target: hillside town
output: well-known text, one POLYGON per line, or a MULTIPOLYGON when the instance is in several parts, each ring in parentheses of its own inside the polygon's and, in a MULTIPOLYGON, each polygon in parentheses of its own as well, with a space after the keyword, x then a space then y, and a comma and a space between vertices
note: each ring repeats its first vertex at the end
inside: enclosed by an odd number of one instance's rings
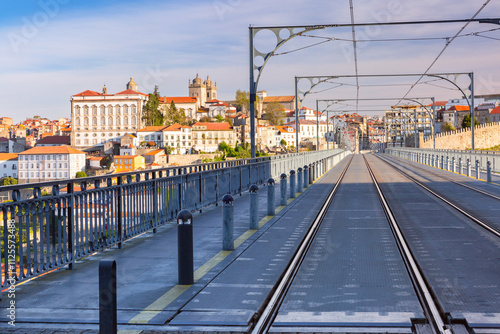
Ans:
MULTIPOLYGON (((168 167, 172 165, 183 165, 211 161, 249 157, 250 127, 248 93, 237 90, 234 101, 222 101, 217 99, 217 84, 208 77, 203 81, 198 74, 193 80, 189 79, 188 96, 161 96, 157 87, 153 93, 140 92, 132 77, 122 92, 110 93, 105 86, 99 91, 85 90, 72 96, 68 117, 52 120, 36 115, 17 124, 9 117, 0 117, 0 175, 3 185, 46 181, 168 167)), ((360 147, 387 141, 389 146, 405 146, 412 128, 430 137, 434 125, 437 133, 462 128, 469 112, 467 100, 454 100, 435 102, 435 120, 423 106, 392 107, 382 116, 362 116, 356 113, 323 112, 299 105, 298 125, 299 147, 300 151, 341 147, 353 150, 360 147), (410 121, 414 112, 415 122, 410 121)), ((296 152, 297 135, 295 117, 295 96, 271 96, 265 91, 259 91, 256 106, 256 142, 257 156, 296 152)), ((476 96, 476 121, 480 124, 500 121, 500 95, 476 96)))

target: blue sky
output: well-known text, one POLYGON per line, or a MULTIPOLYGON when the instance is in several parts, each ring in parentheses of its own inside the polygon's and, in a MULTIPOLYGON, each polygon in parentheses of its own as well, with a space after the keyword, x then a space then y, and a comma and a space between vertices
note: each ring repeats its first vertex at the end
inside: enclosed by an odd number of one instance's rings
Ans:
MULTIPOLYGON (((11 116, 16 122, 35 115, 53 118, 70 116, 70 96, 88 89, 100 91, 105 83, 110 93, 121 92, 132 75, 142 92, 149 93, 157 84, 163 96, 187 96, 187 84, 198 72, 203 79, 208 75, 217 82, 220 100, 232 100, 237 89, 248 90, 248 25, 293 25, 349 22, 349 0, 289 1, 282 0, 266 1, 221 0, 207 1, 130 1, 22 0, 2 3, 0 13, 0 70, 2 82, 0 116, 11 116)), ((373 30, 357 28, 357 38, 373 41, 358 43, 358 66, 360 74, 419 73, 428 67, 446 43, 444 39, 423 41, 377 42, 372 40, 386 38, 442 37, 453 36, 463 24, 411 26, 373 30)), ((259 86, 271 95, 293 95, 294 75, 354 74, 352 43, 338 40, 317 46, 271 58, 264 71, 259 86)), ((470 18, 485 1, 379 0, 354 1, 355 22, 422 20, 470 18)), ((455 40, 429 72, 475 72, 477 94, 500 93, 498 54, 500 45, 498 40, 470 36, 455 40)), ((361 80, 360 98, 403 96, 409 88, 401 83, 410 85, 414 79, 381 79, 361 80)), ((303 104, 314 107, 316 98, 352 98, 356 96, 355 82, 346 80, 338 89, 327 85, 317 88, 325 91, 310 96, 303 104)), ((411 96, 435 96, 439 99, 457 98, 460 94, 443 83, 432 82, 415 88, 411 96)), ((279 52, 291 51, 318 42, 317 38, 300 37, 289 41, 279 52)), ((349 29, 328 29, 313 34, 349 40, 352 36, 349 29)), ((492 0, 478 17, 500 17, 500 1, 492 0)), ((468 33, 496 28, 500 26, 473 23, 463 32, 468 33)), ((483 33, 487 37, 500 38, 500 31, 483 33)), ((269 41, 263 34, 255 43, 259 46, 269 41)), ((371 106, 378 107, 380 103, 367 102, 371 106)))

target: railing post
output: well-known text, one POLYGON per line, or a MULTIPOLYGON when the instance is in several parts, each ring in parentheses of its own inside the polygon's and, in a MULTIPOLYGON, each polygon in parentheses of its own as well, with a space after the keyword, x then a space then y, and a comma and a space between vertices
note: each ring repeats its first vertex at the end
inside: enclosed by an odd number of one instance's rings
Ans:
POLYGON ((487 173, 486 179, 488 183, 491 183, 491 162, 489 161, 487 161, 486 173, 487 173))
POLYGON ((122 177, 118 176, 117 179, 117 215, 116 219, 117 223, 117 233, 119 242, 118 243, 118 248, 121 249, 122 247, 122 242, 123 238, 122 234, 123 218, 123 187, 122 183, 123 181, 122 177))
POLYGON ((468 158, 466 162, 466 174, 467 176, 471 176, 471 170, 470 159, 468 158))
POLYGON ((194 272, 193 265, 194 267, 193 252, 193 218, 191 212, 188 210, 181 210, 177 216, 177 228, 178 262, 178 284, 183 285, 190 285, 194 283, 194 272))
POLYGON ((280 195, 281 201, 280 205, 285 206, 287 205, 287 175, 284 173, 283 172, 280 176, 280 195))
POLYGON ((307 188, 309 185, 309 169, 307 165, 306 164, 303 168, 303 189, 307 189, 307 188))
POLYGON ((223 231, 222 229, 223 237, 222 235, 223 250, 228 251, 234 250, 234 216, 233 197, 229 194, 225 194, 222 199, 223 205, 222 209, 223 213, 223 231))
POLYGON ((461 174, 462 174, 462 159, 463 158, 459 157, 458 162, 458 173, 461 174))
POLYGON ((303 178, 303 174, 302 172, 303 170, 300 166, 297 171, 298 171, 297 174, 297 192, 302 192, 303 187, 302 183, 303 184, 302 180, 303 178))
POLYGON ((101 260, 99 263, 99 333, 104 334, 117 334, 117 287, 116 266, 116 262, 113 260, 101 260))
POLYGON ((157 226, 159 222, 158 221, 159 214, 158 209, 159 211, 158 199, 159 193, 158 188, 158 184, 156 178, 156 172, 153 171, 152 175, 153 189, 153 233, 156 233, 156 226, 157 226))
POLYGON ((272 177, 267 180, 268 191, 267 189, 267 215, 272 216, 276 215, 275 214, 275 181, 272 177))
POLYGON ((480 177, 480 171, 479 160, 476 160, 475 163, 476 175, 476 179, 479 179, 480 177))
POLYGON ((446 156, 446 170, 449 171, 450 171, 449 158, 450 157, 446 156))
POLYGON ((452 170, 455 174, 456 171, 456 168, 455 157, 452 157, 452 170))
POLYGON ((440 168, 443 169, 444 169, 444 157, 445 156, 441 155, 440 162, 440 168))
POLYGON ((258 219, 258 186, 254 184, 252 184, 249 189, 250 195, 250 225, 249 229, 253 230, 257 230, 259 228, 258 219))
POLYGON ((73 194, 74 192, 74 184, 75 183, 71 182, 67 184, 67 193, 70 195, 68 208, 68 212, 67 236, 68 254, 69 252, 68 261, 69 261, 68 268, 70 270, 74 269, 73 268, 74 253, 73 248, 73 241, 74 219, 75 221, 74 213, 76 212, 75 203, 75 199, 73 194))
POLYGON ((290 198, 294 198, 296 197, 295 186, 295 172, 296 171, 292 170, 290 172, 290 198))

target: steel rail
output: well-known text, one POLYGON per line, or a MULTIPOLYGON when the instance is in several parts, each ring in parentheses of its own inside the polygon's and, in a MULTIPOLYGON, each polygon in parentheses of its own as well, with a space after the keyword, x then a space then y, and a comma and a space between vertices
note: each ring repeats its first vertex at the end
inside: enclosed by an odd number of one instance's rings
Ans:
MULTIPOLYGON (((415 167, 419 169, 437 177, 439 177, 456 184, 464 187, 482 194, 495 199, 500 200, 500 196, 493 194, 477 188, 473 187, 461 182, 452 179, 445 176, 436 174, 432 171, 424 169, 424 168, 417 165, 415 167)), ((394 163, 396 163, 395 162, 389 159, 385 158, 386 159, 394 163)))
POLYGON ((383 158, 377 155, 377 157, 392 167, 397 171, 418 185, 422 188, 430 193, 450 206, 477 224, 493 234, 498 237, 500 237, 500 230, 497 228, 477 218, 473 215, 452 202, 444 197, 440 195, 411 176, 405 172, 398 168, 392 163, 385 158, 383 158))
POLYGON ((272 324, 273 321, 276 316, 280 306, 303 261, 326 214, 337 191, 338 187, 342 181, 351 163, 353 157, 352 155, 339 177, 336 183, 312 224, 294 255, 288 265, 286 270, 278 282, 275 289, 260 316, 251 331, 252 334, 267 333, 272 324))
POLYGON ((434 299, 425 279, 415 259, 391 210, 381 190, 374 174, 365 156, 363 154, 363 158, 378 194, 381 203, 391 227, 402 256, 415 287, 418 296, 426 314, 428 320, 433 326, 434 332, 438 334, 451 334, 452 332, 445 324, 434 299))

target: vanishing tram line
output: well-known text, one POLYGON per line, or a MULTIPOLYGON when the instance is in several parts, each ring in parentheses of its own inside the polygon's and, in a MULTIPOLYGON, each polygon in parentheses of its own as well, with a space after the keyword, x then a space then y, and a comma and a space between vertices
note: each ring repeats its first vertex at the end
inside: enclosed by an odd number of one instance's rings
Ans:
MULTIPOLYGON (((477 224, 493 234, 498 237, 500 237, 500 229, 499 229, 491 224, 480 219, 465 210, 423 184, 410 175, 399 168, 392 162, 385 158, 383 158, 377 155, 378 158, 383 161, 404 176, 425 190, 450 206, 477 224)), ((448 180, 465 187, 495 199, 500 200, 500 197, 478 189, 447 178, 430 172, 429 173, 441 178, 448 180)))

